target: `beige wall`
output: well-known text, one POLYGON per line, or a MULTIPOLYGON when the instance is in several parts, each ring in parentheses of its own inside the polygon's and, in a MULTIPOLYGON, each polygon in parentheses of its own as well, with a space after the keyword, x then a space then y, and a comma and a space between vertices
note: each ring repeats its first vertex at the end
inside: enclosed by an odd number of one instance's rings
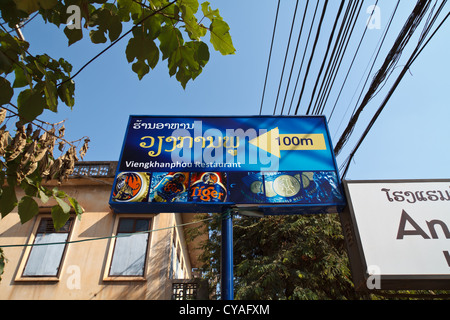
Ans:
MULTIPOLYGON (((150 233, 150 248, 148 254, 146 274, 144 280, 134 281, 105 281, 104 273, 108 263, 108 257, 113 239, 107 239, 68 244, 58 281, 25 281, 20 275, 21 267, 25 262, 29 248, 25 247, 3 248, 7 261, 0 285, 0 299, 170 299, 171 283, 168 279, 173 228, 163 230, 150 233)), ((76 198, 86 211, 80 220, 76 220, 69 240, 73 241, 112 236, 117 215, 109 209, 108 202, 113 179, 85 179, 70 179, 68 184, 60 188, 71 196, 76 198)), ((0 246, 10 244, 25 244, 29 242, 39 216, 22 225, 15 211, 0 220, 0 246)), ((167 228, 185 222, 186 218, 178 214, 161 213, 153 216, 153 229, 167 228)), ((183 231, 180 227, 182 254, 186 264, 186 275, 190 278, 191 264, 187 246, 184 241, 183 231)), ((48 203, 41 206, 42 212, 48 214, 52 203, 48 203)))

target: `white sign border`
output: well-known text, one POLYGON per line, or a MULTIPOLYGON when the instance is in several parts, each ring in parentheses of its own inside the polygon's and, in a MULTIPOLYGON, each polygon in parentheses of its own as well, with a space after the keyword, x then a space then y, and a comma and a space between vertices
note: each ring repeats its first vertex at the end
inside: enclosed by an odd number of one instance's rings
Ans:
POLYGON ((450 266, 448 274, 416 274, 412 273, 404 274, 388 274, 384 272, 376 266, 368 266, 360 232, 351 195, 349 189, 349 184, 394 184, 417 183, 450 183, 450 179, 418 179, 414 180, 344 180, 343 185, 348 205, 341 215, 341 221, 349 255, 352 271, 354 284, 357 290, 379 289, 396 290, 418 290, 422 289, 433 290, 441 290, 450 289, 450 266))

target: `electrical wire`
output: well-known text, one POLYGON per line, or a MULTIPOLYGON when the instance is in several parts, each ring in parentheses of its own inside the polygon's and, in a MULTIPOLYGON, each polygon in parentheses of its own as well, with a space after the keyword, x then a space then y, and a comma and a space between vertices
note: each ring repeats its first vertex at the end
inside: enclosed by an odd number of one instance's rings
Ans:
POLYGON ((428 20, 423 32, 420 38, 419 42, 402 71, 391 88, 380 106, 361 136, 359 140, 341 167, 342 177, 345 177, 347 173, 352 159, 378 118, 402 80, 405 75, 419 55, 420 55, 431 40, 436 34, 450 15, 450 11, 447 14, 427 41, 425 42, 426 35, 430 32, 432 26, 435 22, 442 9, 446 5, 447 0, 445 0, 441 5, 437 13, 434 15, 432 21, 428 20))
POLYGON ((136 23, 135 25, 109 45, 99 53, 82 66, 76 73, 69 78, 57 85, 57 87, 59 87, 63 84, 72 80, 83 70, 91 63, 120 41, 134 30, 139 27, 148 19, 157 14, 163 11, 175 3, 178 0, 174 0, 163 7, 156 10, 136 23))
POLYGON ((317 96, 317 99, 312 114, 324 114, 324 111, 326 103, 334 85, 334 82, 338 74, 342 64, 343 59, 347 51, 350 40, 352 36, 364 1, 359 2, 359 8, 358 5, 358 1, 352 2, 352 7, 348 7, 345 15, 338 35, 335 44, 334 48, 327 67, 321 87, 317 96))
MULTIPOLYGON (((366 26, 360 40, 357 48, 353 57, 352 61, 348 70, 345 78, 342 84, 341 88, 334 104, 330 115, 328 119, 329 122, 333 116, 335 109, 340 98, 347 81, 350 73, 353 67, 355 61, 358 54, 363 41, 366 35, 367 29, 368 31, 368 26, 366 23, 366 26)), ((373 9, 370 17, 369 18, 369 22, 372 17, 375 11, 375 9, 378 3, 378 0, 377 0, 373 9)))
POLYGON ((336 79, 340 69, 351 39, 360 13, 362 8, 363 2, 360 2, 358 9, 357 2, 354 2, 354 7, 353 7, 350 15, 349 22, 346 26, 341 41, 339 45, 338 52, 335 57, 331 70, 328 74, 328 78, 325 87, 322 91, 322 94, 318 103, 317 110, 316 114, 324 114, 324 110, 334 85, 336 79))
POLYGON ((317 77, 316 80, 311 96, 310 102, 306 112, 307 115, 310 114, 312 103, 318 84, 320 78, 322 73, 325 66, 326 60, 331 47, 332 42, 337 26, 340 16, 342 12, 343 8, 345 2, 342 0, 339 7, 332 29, 328 42, 325 54, 317 77))
MULTIPOLYGON (((16 31, 23 28, 36 17, 39 13, 40 12, 36 12, 32 17, 29 17, 27 18, 18 25, 15 28, 8 31, 4 30, 8 33, 12 33, 10 32, 16 31)), ((3 24, 2 25, 3 27, 3 24)))
POLYGON ((318 9, 319 3, 319 1, 317 1, 312 20, 311 19, 311 24, 307 40, 306 41, 305 48, 304 50, 302 59, 298 73, 296 82, 292 96, 289 109, 288 114, 290 114, 297 88, 300 77, 305 59, 307 50, 309 45, 310 38, 312 33, 313 26, 318 9))
MULTIPOLYGON (((400 3, 400 0, 398 0, 397 4, 392 15, 383 37, 379 46, 376 54, 370 69, 367 75, 366 81, 365 82, 362 88, 362 90, 356 104, 352 113, 352 117, 355 113, 356 109, 363 94, 364 89, 374 68, 382 47, 384 43, 390 27, 396 12, 400 3)), ((370 99, 369 100, 369 101, 373 99, 377 94, 378 93, 374 93, 370 99)), ((391 72, 393 72, 395 68, 391 68, 391 72)))
POLYGON ((373 95, 389 74, 391 70, 395 67, 400 57, 403 50, 411 38, 415 30, 418 26, 429 7, 430 2, 423 0, 418 0, 418 1, 397 38, 393 46, 389 52, 383 64, 376 74, 360 105, 348 124, 336 145, 334 150, 336 157, 340 153, 344 145, 345 145, 354 129, 360 115, 373 95))
POLYGON ((299 36, 298 37, 292 65, 287 84, 282 107, 281 114, 281 116, 284 112, 284 109, 287 96, 290 85, 292 75, 298 51, 301 38, 301 37, 303 33, 303 29, 306 16, 308 9, 309 4, 309 0, 307 0, 306 3, 304 13, 302 19, 301 27, 299 32, 299 36))
POLYGON ((300 95, 295 112, 296 116, 298 113, 305 87, 306 80, 308 76, 314 56, 319 37, 320 37, 320 33, 321 27, 323 23, 326 12, 327 11, 328 1, 325 1, 324 5, 322 9, 322 14, 317 28, 316 37, 313 46, 312 50, 306 71, 300 95))
MULTIPOLYGON (((209 218, 188 223, 176 225, 168 227, 132 233, 123 233, 112 236, 93 238, 77 240, 67 241, 62 242, 44 243, 22 244, 12 244, 0 245, 0 248, 27 247, 41 246, 54 245, 71 244, 85 242, 102 240, 111 239, 122 237, 128 237, 137 234, 141 234, 150 233, 154 232, 167 230, 179 227, 182 227, 201 223, 213 220, 217 218, 209 218)), ((224 213, 220 218, 226 218, 229 213, 224 213)))
MULTIPOLYGON (((393 21, 400 3, 400 0, 398 0, 397 4, 394 9, 389 20, 388 24, 385 29, 369 62, 363 74, 365 74, 369 68, 370 63, 373 59, 372 65, 367 75, 366 80, 361 90, 361 92, 354 109, 351 116, 353 116, 366 86, 375 64, 377 62, 380 51, 383 46, 390 27, 393 21)), ((348 105, 344 114, 342 117, 338 127, 337 126, 336 132, 339 130, 350 107, 351 102, 348 105)), ((357 87, 358 88, 362 81, 363 77, 362 77, 357 87)), ((350 101, 352 101, 357 91, 356 89, 355 93, 350 101)), ((376 92, 372 97, 376 96, 376 92)), ((362 40, 364 36, 364 33, 361 39, 362 40)), ((337 99, 335 105, 336 107, 337 99)), ((367 32, 367 27, 366 30, 367 32)))
POLYGON ((278 0, 277 8, 276 12, 274 25, 271 43, 268 60, 266 72, 264 85, 261 102, 260 110, 259 115, 263 114, 262 113, 263 106, 265 95, 266 88, 268 76, 271 60, 273 46, 276 30, 279 12, 280 2, 282 0, 278 0))
POLYGON ((292 20, 292 22, 289 37, 286 49, 286 51, 283 66, 278 89, 277 96, 275 102, 275 104, 273 114, 274 115, 276 114, 277 104, 280 92, 281 87, 286 64, 290 46, 291 39, 294 27, 296 17, 296 13, 298 8, 298 2, 300 1, 296 1, 296 3, 292 20))
POLYGON ((336 62, 340 54, 342 48, 342 44, 346 36, 350 22, 353 18, 350 12, 351 12, 356 5, 357 1, 353 2, 349 2, 347 8, 340 26, 339 31, 334 44, 333 50, 328 61, 327 67, 318 93, 316 101, 314 105, 313 114, 319 114, 319 107, 321 99, 322 100, 325 93, 328 89, 328 87, 331 75, 333 74, 336 66, 336 62))
MULTIPOLYGON (((450 12, 448 12, 444 19, 441 22, 433 33, 429 38, 424 44, 411 61, 411 64, 413 64, 417 58, 422 52, 432 39, 436 34, 439 29, 441 28, 444 23, 448 18, 450 16, 450 12)), ((445 2, 444 5, 447 1, 447 0, 443 1, 445 2)))

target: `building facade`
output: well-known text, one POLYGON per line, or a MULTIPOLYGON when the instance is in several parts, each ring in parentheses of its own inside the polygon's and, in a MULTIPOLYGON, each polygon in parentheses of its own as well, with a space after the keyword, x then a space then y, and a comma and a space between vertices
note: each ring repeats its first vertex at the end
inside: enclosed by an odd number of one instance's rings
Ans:
POLYGON ((40 205, 40 213, 28 222, 21 224, 17 211, 12 212, 0 220, 0 245, 7 260, 0 284, 0 299, 78 299, 82 300, 95 299, 142 299, 159 300, 182 299, 208 299, 207 283, 197 278, 192 270, 199 267, 197 243, 185 241, 185 230, 194 225, 182 226, 193 221, 195 214, 166 213, 152 214, 118 214, 112 211, 108 204, 117 164, 116 162, 81 162, 76 165, 72 178, 58 188, 77 200, 85 210, 80 219, 73 214, 64 227, 57 231, 53 227, 51 216, 51 207, 56 204, 50 201, 40 205))

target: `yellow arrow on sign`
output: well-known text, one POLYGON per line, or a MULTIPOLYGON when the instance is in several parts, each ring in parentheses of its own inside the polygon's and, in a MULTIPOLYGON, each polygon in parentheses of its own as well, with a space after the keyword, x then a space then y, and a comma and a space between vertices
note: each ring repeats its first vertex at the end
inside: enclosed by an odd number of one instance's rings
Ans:
POLYGON ((280 158, 282 157, 280 151, 296 151, 301 150, 305 151, 314 150, 327 150, 324 134, 279 134, 279 127, 273 129, 248 142, 280 158))

